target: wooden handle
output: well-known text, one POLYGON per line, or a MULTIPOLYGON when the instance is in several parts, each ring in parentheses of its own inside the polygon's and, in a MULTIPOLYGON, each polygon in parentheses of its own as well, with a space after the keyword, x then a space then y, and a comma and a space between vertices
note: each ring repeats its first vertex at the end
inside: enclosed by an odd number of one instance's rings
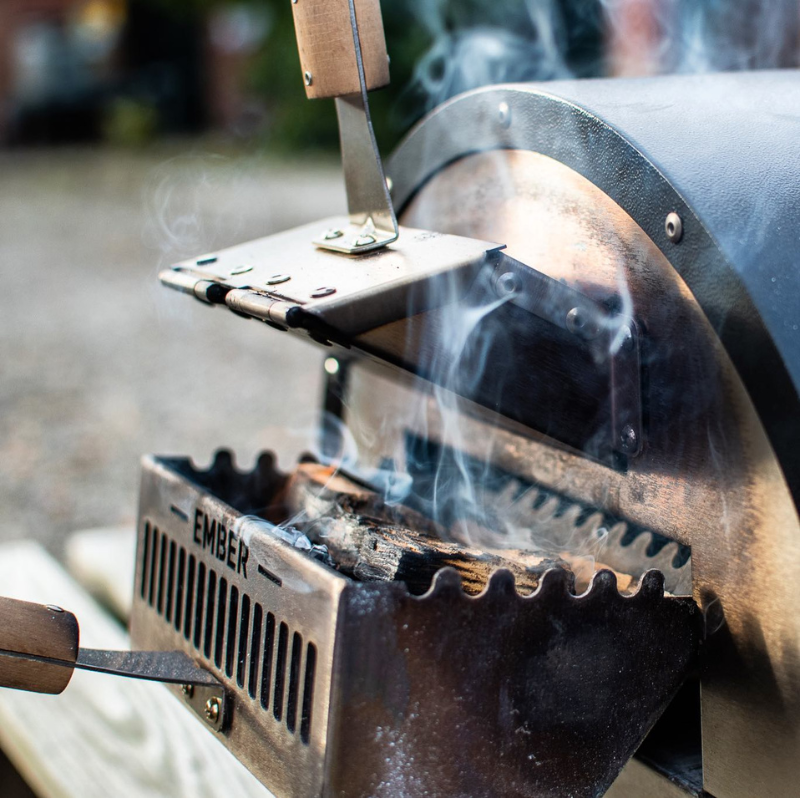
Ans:
MULTIPOLYGON (((350 12, 350 0, 293 0, 292 5, 302 71, 308 98, 328 98, 357 93, 361 91, 350 12)), ((354 0, 363 63, 368 91, 389 84, 389 65, 379 0, 354 0)))
MULTIPOLYGON (((0 597, 0 650, 56 659, 73 664, 77 661, 79 642, 79 625, 74 615, 55 606, 48 606, 0 597)), ((75 667, 53 665, 39 661, 0 655, 0 686, 57 695, 68 685, 75 667)))

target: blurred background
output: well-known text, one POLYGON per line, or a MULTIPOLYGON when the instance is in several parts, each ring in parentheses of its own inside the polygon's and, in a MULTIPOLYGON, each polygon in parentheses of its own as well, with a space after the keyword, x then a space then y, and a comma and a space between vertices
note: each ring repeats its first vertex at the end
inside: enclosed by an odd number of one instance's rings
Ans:
MULTIPOLYGON (((158 288, 157 270, 170 262, 344 211, 333 103, 305 101, 288 0, 0 0, 0 539, 36 537, 58 553, 65 535, 78 528, 134 523, 139 456, 146 452, 190 454, 206 464, 217 446, 231 447, 246 468, 261 449, 275 449, 284 465, 315 441, 322 355, 311 347, 158 288)), ((379 142, 386 154, 415 121, 447 97, 486 83, 798 66, 800 54, 800 2, 793 0, 394 0, 382 3, 393 84, 371 97, 379 142)))

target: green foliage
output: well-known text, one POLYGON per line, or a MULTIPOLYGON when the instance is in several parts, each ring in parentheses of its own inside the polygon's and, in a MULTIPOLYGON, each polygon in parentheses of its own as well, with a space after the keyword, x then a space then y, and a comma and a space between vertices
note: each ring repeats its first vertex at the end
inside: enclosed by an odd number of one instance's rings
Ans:
MULTIPOLYGON (((264 102, 267 114, 266 137, 270 150, 287 151, 317 149, 331 150, 338 147, 338 131, 334 106, 331 100, 308 101, 305 96, 294 29, 290 0, 133 0, 153 4, 173 14, 198 17, 224 6, 246 3, 268 9, 271 25, 262 49, 251 59, 247 88, 264 102)), ((392 84, 385 89, 372 93, 370 97, 376 134, 384 151, 391 148, 415 120, 406 100, 404 89, 410 81, 415 62, 430 43, 414 19, 408 0, 382 3, 386 36, 390 46, 392 84)))
MULTIPOLYGON (((432 106, 461 91, 496 82, 542 80, 573 75, 587 77, 602 73, 602 0, 383 0, 381 5, 390 58, 391 85, 370 95, 373 121, 381 149, 387 153, 416 120, 432 106), (421 61, 434 45, 432 56, 421 61)), ((247 3, 267 11, 271 23, 261 51, 251 59, 248 89, 263 101, 266 112, 266 145, 272 150, 336 149, 338 136, 334 104, 331 100, 306 101, 293 25, 291 0, 130 0, 157 4, 176 13, 204 15, 221 6, 247 3)))

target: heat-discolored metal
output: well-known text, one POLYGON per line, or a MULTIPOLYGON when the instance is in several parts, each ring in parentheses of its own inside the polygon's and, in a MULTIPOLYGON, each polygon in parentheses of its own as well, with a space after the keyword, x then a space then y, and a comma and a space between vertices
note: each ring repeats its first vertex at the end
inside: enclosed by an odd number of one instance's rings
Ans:
POLYGON ((428 593, 414 597, 402 583, 357 583, 296 548, 263 517, 243 515, 231 503, 268 515, 270 500, 286 481, 265 457, 251 474, 240 474, 224 454, 205 472, 180 459, 146 459, 143 467, 132 636, 137 646, 184 649, 220 679, 231 699, 226 726, 216 734, 275 793, 324 796, 411 795, 593 796, 603 794, 694 666, 700 634, 700 616, 691 598, 664 597, 663 575, 647 572, 634 595, 620 595, 613 572, 598 572, 586 594, 574 596, 568 572, 547 571, 534 594, 519 596, 511 572, 497 571, 482 594, 468 598, 451 568, 438 572, 428 593))

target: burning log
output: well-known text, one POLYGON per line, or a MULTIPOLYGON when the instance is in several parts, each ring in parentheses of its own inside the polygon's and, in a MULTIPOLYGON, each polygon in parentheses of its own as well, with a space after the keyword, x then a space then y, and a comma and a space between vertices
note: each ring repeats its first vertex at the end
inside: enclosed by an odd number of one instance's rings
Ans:
POLYGON ((546 557, 517 550, 485 552, 461 543, 444 541, 445 532, 431 520, 407 507, 387 505, 376 493, 323 465, 308 462, 300 465, 291 477, 285 491, 286 506, 295 518, 291 523, 315 543, 325 545, 338 568, 362 581, 403 581, 412 593, 421 594, 429 589, 434 573, 448 565, 459 572, 466 593, 477 594, 484 589, 491 573, 500 568, 509 569, 514 575, 519 592, 529 593, 535 590, 543 573, 552 567, 569 565, 557 557, 546 557))

